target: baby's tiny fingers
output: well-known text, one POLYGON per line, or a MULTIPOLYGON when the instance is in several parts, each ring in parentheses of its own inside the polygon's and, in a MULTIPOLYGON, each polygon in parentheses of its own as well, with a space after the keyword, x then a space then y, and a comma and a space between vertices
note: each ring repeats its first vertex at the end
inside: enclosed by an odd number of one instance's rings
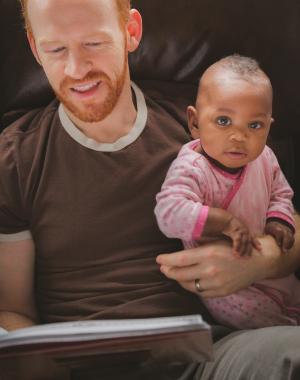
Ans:
POLYGON ((248 234, 244 234, 243 236, 242 234, 241 241, 240 256, 250 256, 251 254, 252 248, 251 239, 249 239, 249 235, 248 234))
POLYGON ((245 248, 245 252, 244 256, 251 256, 252 250, 252 245, 251 241, 248 240, 248 241, 245 248))
POLYGON ((238 253, 241 254, 241 249, 242 249, 241 245, 242 243, 242 239, 241 235, 238 235, 233 238, 233 251, 238 253))
POLYGON ((285 252, 290 249, 291 249, 294 243, 294 236, 290 233, 286 233, 285 235, 284 233, 282 247, 284 251, 285 252))
POLYGON ((256 250, 261 251, 262 246, 261 245, 260 241, 256 238, 252 238, 252 245, 256 250))
POLYGON ((276 236, 276 240, 279 247, 282 248, 284 247, 284 235, 281 231, 281 233, 278 233, 276 236))

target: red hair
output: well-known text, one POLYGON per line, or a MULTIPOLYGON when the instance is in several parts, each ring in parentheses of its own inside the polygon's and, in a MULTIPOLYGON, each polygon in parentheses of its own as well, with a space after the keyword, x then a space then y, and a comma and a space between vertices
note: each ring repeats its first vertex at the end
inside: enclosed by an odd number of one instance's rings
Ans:
MULTIPOLYGON (((129 18, 129 14, 130 8, 131 7, 130 0, 115 0, 116 5, 118 10, 120 26, 123 27, 127 22, 129 18)), ((30 32, 31 28, 27 10, 28 2, 28 0, 20 0, 21 5, 22 9, 22 13, 24 18, 25 24, 25 28, 30 32)))

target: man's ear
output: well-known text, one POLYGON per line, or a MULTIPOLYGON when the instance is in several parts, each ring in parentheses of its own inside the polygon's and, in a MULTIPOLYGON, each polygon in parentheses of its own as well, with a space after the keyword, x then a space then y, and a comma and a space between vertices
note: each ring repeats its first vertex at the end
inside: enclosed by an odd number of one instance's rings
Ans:
POLYGON ((131 9, 130 11, 129 20, 127 23, 126 27, 127 37, 127 48, 129 52, 132 52, 136 50, 136 49, 139 45, 142 35, 142 18, 139 12, 135 9, 131 9))
POLYGON ((32 33, 28 31, 27 34, 27 39, 28 39, 31 50, 37 62, 41 65, 41 62, 37 51, 36 44, 34 37, 32 33))
POLYGON ((272 116, 270 125, 272 125, 274 122, 274 118, 272 116))
POLYGON ((199 138, 199 132, 198 121, 197 112, 196 108, 192 106, 188 106, 187 111, 187 113, 188 127, 193 138, 195 139, 199 138))

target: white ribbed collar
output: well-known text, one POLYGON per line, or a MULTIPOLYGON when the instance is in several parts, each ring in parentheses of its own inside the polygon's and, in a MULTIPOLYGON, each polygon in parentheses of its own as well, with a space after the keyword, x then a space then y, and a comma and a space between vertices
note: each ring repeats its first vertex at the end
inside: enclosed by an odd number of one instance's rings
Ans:
POLYGON ((90 149, 98 151, 107 152, 119 151, 132 143, 140 136, 144 129, 146 124, 148 113, 146 104, 144 96, 142 92, 138 87, 138 86, 131 82, 131 85, 136 97, 137 111, 137 117, 135 122, 132 128, 128 134, 120 138, 113 143, 99 143, 93 139, 89 138, 78 129, 70 119, 66 113, 62 104, 59 105, 59 117, 62 125, 65 130, 75 141, 84 146, 90 149))

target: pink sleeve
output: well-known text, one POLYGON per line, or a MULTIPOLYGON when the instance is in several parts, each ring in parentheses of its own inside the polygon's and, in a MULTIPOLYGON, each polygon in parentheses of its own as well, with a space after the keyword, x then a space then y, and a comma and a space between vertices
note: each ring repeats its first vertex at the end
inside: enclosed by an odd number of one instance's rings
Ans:
POLYGON ((294 210, 292 200, 294 194, 283 173, 281 170, 276 157, 274 153, 269 149, 268 152, 268 162, 271 167, 273 179, 272 183, 271 194, 271 198, 269 206, 267 213, 267 218, 276 217, 284 220, 290 224, 295 227, 294 217, 293 216, 294 210))
POLYGON ((161 231, 168 237, 177 238, 187 241, 199 239, 202 233, 208 214, 208 207, 203 205, 204 194, 206 191, 207 185, 204 174, 200 167, 195 167, 193 159, 187 154, 179 157, 173 162, 168 172, 160 193, 156 197, 157 204, 154 211, 161 231))

